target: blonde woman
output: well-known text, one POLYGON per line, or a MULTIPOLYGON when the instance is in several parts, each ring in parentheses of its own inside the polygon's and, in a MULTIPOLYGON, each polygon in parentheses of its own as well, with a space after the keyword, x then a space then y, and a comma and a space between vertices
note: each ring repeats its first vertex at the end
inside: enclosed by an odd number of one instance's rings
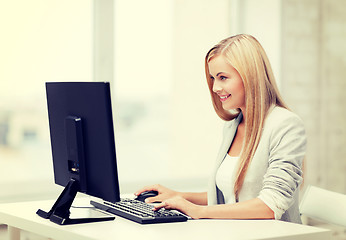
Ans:
POLYGON ((306 147, 306 139, 304 126, 300 118, 289 110, 279 94, 270 64, 265 52, 259 42, 253 36, 241 34, 223 40, 208 52, 205 59, 205 66, 206 76, 214 108, 219 117, 225 121, 223 133, 223 139, 210 182, 208 192, 196 193, 177 192, 159 185, 147 186, 134 194, 138 195, 145 191, 153 190, 158 192, 157 196, 147 198, 145 202, 162 202, 154 208, 177 209, 195 219, 204 218, 229 219, 278 219, 297 223, 301 223, 298 206, 299 185, 302 181, 302 162, 304 158, 306 147))

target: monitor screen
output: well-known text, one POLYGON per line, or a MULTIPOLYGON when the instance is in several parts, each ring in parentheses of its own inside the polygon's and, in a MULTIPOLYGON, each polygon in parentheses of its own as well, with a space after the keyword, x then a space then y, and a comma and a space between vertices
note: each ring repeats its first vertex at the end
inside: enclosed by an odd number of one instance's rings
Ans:
POLYGON ((110 89, 110 84, 107 82, 47 82, 46 87, 49 122, 53 162, 55 183, 65 187, 71 178, 79 181, 79 191, 98 198, 111 202, 115 202, 120 200, 115 147, 112 112, 110 89))

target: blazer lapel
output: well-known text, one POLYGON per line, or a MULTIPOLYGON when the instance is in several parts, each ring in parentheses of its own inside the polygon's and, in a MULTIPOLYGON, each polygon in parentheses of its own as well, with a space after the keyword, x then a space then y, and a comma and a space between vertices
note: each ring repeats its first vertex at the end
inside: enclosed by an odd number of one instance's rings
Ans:
POLYGON ((240 113, 233 123, 228 126, 225 127, 223 135, 223 140, 220 149, 219 155, 216 163, 217 169, 219 168, 225 157, 228 152, 232 142, 236 134, 237 128, 242 119, 242 113, 240 113))
POLYGON ((222 193, 219 191, 216 185, 216 174, 228 151, 235 136, 237 129, 238 126, 242 119, 242 113, 240 113, 238 117, 230 122, 226 122, 225 124, 226 124, 223 131, 223 138, 218 155, 217 156, 215 166, 213 171, 209 182, 208 199, 208 205, 214 205, 220 203, 222 203, 223 199, 222 193))

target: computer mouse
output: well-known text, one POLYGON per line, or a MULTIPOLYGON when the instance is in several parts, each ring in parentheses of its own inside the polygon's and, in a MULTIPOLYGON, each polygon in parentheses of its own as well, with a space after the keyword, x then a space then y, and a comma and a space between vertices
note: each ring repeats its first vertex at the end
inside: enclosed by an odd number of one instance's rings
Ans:
POLYGON ((153 190, 151 191, 147 191, 143 192, 136 197, 135 200, 141 201, 144 202, 146 198, 150 197, 154 197, 158 195, 158 192, 153 190))

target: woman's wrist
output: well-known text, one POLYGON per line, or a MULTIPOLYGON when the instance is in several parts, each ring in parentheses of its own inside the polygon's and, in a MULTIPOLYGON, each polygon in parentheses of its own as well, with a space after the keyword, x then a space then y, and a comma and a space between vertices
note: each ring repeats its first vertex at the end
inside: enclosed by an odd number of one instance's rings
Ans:
POLYGON ((200 205, 198 206, 199 208, 197 212, 197 215, 198 219, 203 219, 208 218, 207 214, 208 210, 208 206, 202 206, 200 205))
POLYGON ((177 192, 177 194, 178 196, 183 198, 187 200, 188 200, 189 196, 189 193, 187 192, 177 192))

